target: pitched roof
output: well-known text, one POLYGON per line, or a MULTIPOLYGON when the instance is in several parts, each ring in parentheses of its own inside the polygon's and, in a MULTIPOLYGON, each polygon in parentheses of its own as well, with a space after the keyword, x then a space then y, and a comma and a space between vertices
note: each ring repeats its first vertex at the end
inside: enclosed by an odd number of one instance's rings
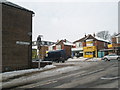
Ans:
POLYGON ((66 40, 61 40, 56 43, 57 46, 61 41, 64 45, 74 46, 72 45, 75 45, 71 42, 65 39, 66 40))
POLYGON ((90 39, 94 39, 97 40, 95 37, 90 34, 88 34, 86 38, 84 40, 90 39))
POLYGON ((17 8, 23 10, 30 12, 33 14, 34 14, 34 12, 25 8, 11 2, 4 0, 0 0, 0 3, 3 4, 17 8))
POLYGON ((86 35, 88 36, 85 36, 82 38, 78 40, 73 42, 73 43, 80 42, 81 42, 88 39, 92 39, 105 42, 109 43, 109 41, 107 40, 105 40, 96 36, 95 37, 90 34, 86 35))
POLYGON ((117 35, 114 36, 119 36, 120 34, 119 32, 117 35))
POLYGON ((100 41, 101 41, 109 43, 111 42, 108 40, 103 39, 96 36, 95 38, 100 41))
POLYGON ((63 42, 64 45, 73 46, 75 44, 68 42, 63 42))
POLYGON ((73 42, 74 43, 78 42, 82 42, 86 37, 84 37, 80 39, 73 42))

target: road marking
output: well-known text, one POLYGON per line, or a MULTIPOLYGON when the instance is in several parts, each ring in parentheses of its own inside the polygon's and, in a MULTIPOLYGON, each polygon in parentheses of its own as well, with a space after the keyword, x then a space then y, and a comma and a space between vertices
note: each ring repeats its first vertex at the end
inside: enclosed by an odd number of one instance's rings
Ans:
MULTIPOLYGON (((87 73, 84 73, 87 71, 82 71, 78 73, 72 74, 65 76, 59 78, 46 81, 41 83, 39 82, 35 84, 27 86, 27 88, 32 88, 45 85, 58 82, 58 80, 70 77, 75 76, 76 77, 87 75, 91 74, 104 70, 104 68, 97 70, 87 73), (76 75, 77 75, 78 76, 76 76, 76 75)), ((24 86, 23 87, 24 89, 24 86)), ((25 85, 25 87, 26 87, 26 86, 25 85)))
POLYGON ((102 77, 99 79, 108 80, 119 79, 120 77, 102 77))
MULTIPOLYGON (((31 86, 31 85, 28 87, 26 88, 32 88, 45 85, 53 83, 56 83, 58 81, 52 81, 48 80, 48 81, 41 84, 39 83, 36 84, 31 86)), ((21 87, 24 88, 24 87, 25 86, 21 87)))
POLYGON ((105 69, 103 68, 98 70, 97 70, 87 73, 81 74, 77 76, 74 77, 77 77, 87 75, 92 74, 97 72, 102 71, 105 69))
POLYGON ((57 82, 56 80, 52 81, 49 81, 42 84, 40 84, 40 86, 49 84, 57 82))
POLYGON ((73 76, 86 72, 87 71, 81 71, 81 72, 73 74, 72 74, 65 76, 59 78, 46 81, 41 83, 39 82, 35 84, 24 86, 21 88, 27 88, 25 87, 29 88, 33 88, 39 86, 41 86, 53 83, 58 82, 58 80, 62 79, 73 76))
POLYGON ((89 75, 89 74, 92 74, 104 70, 104 68, 87 73, 84 74, 83 72, 85 72, 85 71, 80 72, 83 73, 83 74, 77 73, 77 74, 72 74, 67 76, 64 76, 56 79, 58 79, 48 80, 47 82, 40 84, 32 86, 31 88, 37 87, 37 86, 43 86, 43 85, 47 85, 48 84, 54 83, 57 82, 57 80, 63 79, 68 77, 75 76, 75 77, 78 77, 83 75, 89 75), (77 75, 77 76, 74 75, 77 75), (79 74, 79 75, 78 75, 79 74))

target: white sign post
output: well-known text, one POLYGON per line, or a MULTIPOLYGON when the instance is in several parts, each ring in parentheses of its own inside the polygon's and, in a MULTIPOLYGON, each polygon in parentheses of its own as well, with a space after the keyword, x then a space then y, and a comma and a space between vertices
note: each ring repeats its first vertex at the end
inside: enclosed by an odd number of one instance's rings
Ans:
POLYGON ((40 59, 40 55, 41 43, 41 37, 44 37, 41 35, 40 34, 37 38, 37 46, 39 50, 39 58, 38 69, 40 69, 40 64, 41 60, 40 59))

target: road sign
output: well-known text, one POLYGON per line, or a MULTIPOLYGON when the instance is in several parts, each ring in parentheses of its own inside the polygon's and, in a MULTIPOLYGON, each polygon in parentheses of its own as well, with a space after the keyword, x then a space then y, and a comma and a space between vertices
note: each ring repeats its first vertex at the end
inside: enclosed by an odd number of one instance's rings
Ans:
POLYGON ((16 41, 16 44, 21 45, 30 45, 30 42, 26 42, 20 41, 16 41))
POLYGON ((41 49, 41 37, 44 37, 41 35, 40 34, 37 38, 37 45, 38 49, 41 49))

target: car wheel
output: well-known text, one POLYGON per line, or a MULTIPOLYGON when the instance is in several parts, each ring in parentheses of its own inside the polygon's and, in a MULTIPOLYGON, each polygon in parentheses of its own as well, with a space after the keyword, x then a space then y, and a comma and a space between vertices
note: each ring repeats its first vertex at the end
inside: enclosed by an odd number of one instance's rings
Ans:
POLYGON ((119 57, 116 59, 120 61, 120 57, 119 57))
POLYGON ((106 61, 108 61, 108 59, 106 58, 103 59, 106 61))
POLYGON ((65 61, 62 61, 63 64, 65 61))

